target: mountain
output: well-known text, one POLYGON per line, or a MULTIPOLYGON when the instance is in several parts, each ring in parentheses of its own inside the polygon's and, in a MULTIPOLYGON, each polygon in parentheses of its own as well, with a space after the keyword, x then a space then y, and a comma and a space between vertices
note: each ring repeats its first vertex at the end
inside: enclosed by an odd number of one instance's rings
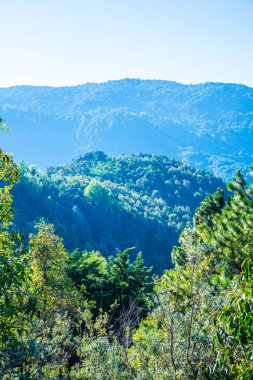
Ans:
POLYGON ((253 89, 240 84, 208 83, 193 85, 185 85, 173 82, 154 80, 125 79, 98 84, 90 83, 73 87, 44 87, 20 86, 0 89, 0 114, 7 122, 11 132, 1 136, 1 144, 6 150, 14 152, 16 160, 23 160, 29 163, 33 163, 43 168, 68 162, 74 157, 92 150, 101 150, 110 155, 141 153, 161 154, 177 158, 188 164, 211 172, 226 179, 230 179, 239 167, 246 173, 253 160, 253 89))
POLYGON ((24 163, 20 163, 21 180, 15 188, 14 193, 14 205, 17 211, 15 219, 16 229, 23 232, 25 236, 34 231, 34 225, 43 217, 46 221, 55 225, 56 233, 63 238, 65 246, 71 251, 77 248, 85 250, 98 250, 105 256, 114 255, 117 249, 123 250, 129 247, 136 247, 134 253, 142 250, 146 265, 153 265, 155 272, 159 273, 166 268, 171 266, 170 253, 173 245, 177 244, 180 233, 187 223, 191 223, 191 218, 202 200, 209 194, 214 192, 218 187, 224 188, 223 182, 210 174, 203 171, 194 169, 166 156, 142 154, 110 158, 101 152, 91 152, 83 155, 68 164, 49 168, 45 174, 33 166, 27 167, 24 163))

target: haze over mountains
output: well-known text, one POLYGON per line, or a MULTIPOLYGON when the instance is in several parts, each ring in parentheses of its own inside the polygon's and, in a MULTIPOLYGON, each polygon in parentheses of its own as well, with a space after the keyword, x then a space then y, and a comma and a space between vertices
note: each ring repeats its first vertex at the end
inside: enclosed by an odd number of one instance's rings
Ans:
POLYGON ((179 159, 197 168, 206 169, 228 181, 239 167, 246 173, 253 160, 253 88, 238 84, 208 83, 196 85, 185 85, 174 82, 152 80, 124 79, 99 84, 91 83, 73 87, 44 87, 20 86, 0 89, 0 113, 10 127, 10 132, 1 135, 1 146, 6 150, 14 153, 16 161, 23 160, 29 164, 35 164, 43 168, 68 162, 79 155, 92 150, 100 150, 111 156, 123 154, 142 153, 161 154, 179 159))

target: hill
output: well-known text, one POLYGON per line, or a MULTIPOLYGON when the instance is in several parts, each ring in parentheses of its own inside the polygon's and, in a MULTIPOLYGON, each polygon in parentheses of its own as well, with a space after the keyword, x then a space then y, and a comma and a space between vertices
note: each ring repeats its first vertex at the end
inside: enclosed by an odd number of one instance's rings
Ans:
POLYGON ((223 182, 210 174, 203 171, 194 169, 179 162, 164 156, 142 154, 110 158, 101 152, 92 152, 83 155, 69 164, 56 167, 51 167, 44 173, 33 166, 27 167, 23 162, 20 166, 21 174, 21 180, 14 190, 14 203, 16 210, 15 222, 17 230, 21 230, 26 236, 34 230, 34 226, 42 216, 49 222, 54 224, 56 228, 56 233, 64 239, 64 243, 69 251, 77 248, 89 250, 99 250, 105 256, 115 254, 117 249, 123 250, 129 247, 136 247, 136 251, 142 250, 145 261, 148 265, 153 265, 156 272, 160 272, 164 269, 171 266, 170 252, 173 245, 177 243, 180 233, 186 224, 190 222, 193 215, 200 203, 208 194, 212 193, 219 187, 224 188, 223 182))
POLYGON ((125 79, 98 84, 90 83, 73 87, 44 87, 22 86, 7 88, 0 88, 0 113, 10 128, 10 133, 1 137, 1 145, 5 150, 14 152, 16 160, 22 160, 44 168, 50 165, 58 165, 69 161, 80 154, 93 150, 101 150, 110 155, 141 153, 160 154, 177 158, 192 166, 210 171, 217 176, 221 176, 225 179, 230 179, 239 167, 246 173, 253 160, 252 150, 253 142, 253 89, 239 84, 209 83, 194 85, 185 85, 173 82, 154 80, 125 79))

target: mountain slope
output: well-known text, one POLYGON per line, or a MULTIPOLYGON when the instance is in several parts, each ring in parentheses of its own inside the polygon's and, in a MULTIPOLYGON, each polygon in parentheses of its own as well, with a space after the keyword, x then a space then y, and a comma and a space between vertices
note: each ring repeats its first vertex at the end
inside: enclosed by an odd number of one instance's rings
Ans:
POLYGON ((59 88, 23 86, 0 89, 0 113, 8 123, 11 132, 1 137, 1 144, 5 149, 14 152, 16 159, 36 164, 44 168, 51 164, 56 165, 67 162, 74 157, 91 150, 101 150, 110 155, 137 153, 148 153, 161 154, 176 157, 193 166, 212 171, 216 175, 230 179, 237 168, 241 168, 246 172, 253 159, 252 149, 253 143, 253 89, 245 86, 236 84, 210 83, 195 85, 185 85, 173 82, 149 80, 125 79, 98 84, 90 83, 81 86, 59 88))
POLYGON ((63 165, 56 168, 50 167, 45 175, 34 167, 29 168, 21 163, 21 182, 16 186, 14 194, 15 208, 17 209, 15 221, 17 229, 22 231, 26 236, 33 231, 34 224, 42 217, 55 225, 57 233, 64 239, 64 243, 69 250, 77 248, 90 250, 95 249, 100 251, 104 256, 115 254, 117 249, 122 250, 129 247, 136 247, 136 251, 142 250, 145 261, 148 265, 153 265, 156 272, 160 272, 167 267, 171 266, 170 253, 172 246, 177 243, 179 235, 185 225, 190 222, 195 210, 207 195, 214 192, 219 187, 224 188, 223 182, 208 173, 188 167, 180 162, 163 156, 149 155, 135 155, 110 158, 101 152, 93 152, 81 156, 67 165, 63 165))

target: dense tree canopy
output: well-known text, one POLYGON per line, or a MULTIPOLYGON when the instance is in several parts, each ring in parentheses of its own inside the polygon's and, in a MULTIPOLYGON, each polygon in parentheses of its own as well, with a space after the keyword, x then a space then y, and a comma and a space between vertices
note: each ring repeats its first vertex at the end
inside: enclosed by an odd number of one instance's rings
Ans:
MULTIPOLYGON (((253 182, 247 185, 240 171, 228 187, 231 192, 227 199, 223 188, 205 198, 195 213, 194 223, 186 226, 180 236, 179 245, 172 249, 173 268, 169 268, 159 277, 151 274, 151 269, 146 266, 140 252, 137 256, 131 247, 106 257, 99 252, 86 249, 78 249, 68 252, 61 237, 57 235, 53 225, 39 218, 31 234, 25 237, 15 231, 12 189, 19 179, 19 171, 11 156, 0 150, 0 376, 2 380, 35 379, 153 380, 224 379, 252 380, 253 367, 253 253, 253 182)), ((110 222, 113 216, 119 219, 119 207, 125 208, 126 199, 120 196, 117 185, 128 189, 133 197, 138 194, 137 187, 142 189, 142 196, 155 200, 169 198, 174 208, 178 207, 178 195, 165 192, 167 177, 160 173, 161 183, 157 184, 156 172, 161 170, 161 160, 166 161, 165 157, 135 156, 130 159, 109 159, 101 152, 84 156, 89 165, 83 164, 84 157, 68 166, 50 170, 45 176, 34 167, 27 168, 24 164, 20 165, 22 189, 26 188, 46 194, 53 213, 60 205, 60 199, 69 202, 74 199, 81 210, 81 196, 87 208, 104 212, 98 218, 97 227, 110 222), (149 180, 142 179, 149 172, 149 180), (67 188, 71 196, 64 193, 67 188), (143 170, 143 175, 135 174, 143 170)), ((180 177, 182 170, 189 170, 194 189, 206 180, 206 175, 184 167, 179 170, 174 162, 172 173, 178 172, 176 181, 187 181, 180 177)), ((25 195, 33 201, 38 198, 31 191, 25 195)), ((156 216, 151 213, 150 218, 156 220, 156 216)))
POLYGON ((110 158, 101 152, 92 152, 86 154, 66 165, 48 169, 47 173, 43 173, 33 166, 28 168, 24 163, 20 164, 21 178, 20 182, 14 191, 14 199, 17 212, 15 221, 17 228, 23 232, 25 236, 34 231, 34 227, 42 216, 49 223, 54 224, 57 234, 62 237, 68 250, 79 248, 83 250, 97 250, 107 257, 116 253, 117 249, 122 251, 129 247, 136 247, 135 253, 142 251, 145 262, 148 266, 153 266, 155 272, 160 273, 171 264, 170 259, 170 252, 173 246, 177 243, 180 233, 186 224, 190 223, 195 210, 206 196, 213 193, 219 187, 224 188, 223 182, 207 173, 189 167, 177 161, 163 156, 141 155, 124 156, 116 158, 110 158))

